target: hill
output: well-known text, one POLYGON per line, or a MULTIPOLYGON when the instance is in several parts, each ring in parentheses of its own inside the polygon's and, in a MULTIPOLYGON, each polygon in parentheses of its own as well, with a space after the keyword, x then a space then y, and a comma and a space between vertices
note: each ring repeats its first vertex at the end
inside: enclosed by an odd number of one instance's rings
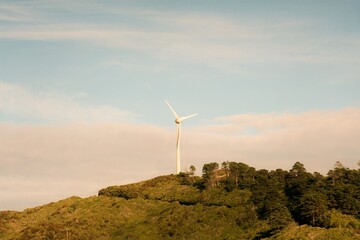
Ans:
MULTIPOLYGON (((215 163, 204 165, 202 178, 195 176, 191 173, 163 176, 137 183, 120 186, 112 186, 100 190, 98 196, 85 198, 73 197, 20 212, 8 211, 0 212, 0 239, 127 239, 287 239, 360 239, 360 229, 358 197, 359 191, 359 170, 352 170, 341 168, 344 175, 340 175, 334 180, 329 176, 320 178, 319 174, 308 174, 304 169, 300 171, 299 164, 295 164, 291 172, 279 171, 256 170, 242 163, 224 163, 221 168, 215 163), (318 196, 310 189, 313 185, 318 187, 319 193, 329 185, 336 189, 335 197, 331 200, 332 192, 325 192, 318 196), (340 204, 341 189, 346 189, 346 207, 340 204), (318 180, 313 180, 316 175, 318 180)), ((335 168, 331 174, 339 170, 335 168)))

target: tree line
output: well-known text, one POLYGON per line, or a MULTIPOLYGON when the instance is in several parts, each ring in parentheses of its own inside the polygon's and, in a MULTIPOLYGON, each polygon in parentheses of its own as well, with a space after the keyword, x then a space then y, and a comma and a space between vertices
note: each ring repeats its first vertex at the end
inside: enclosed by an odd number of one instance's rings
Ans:
MULTIPOLYGON (((350 169, 343 166, 340 162, 336 162, 333 169, 329 171, 325 177, 317 172, 311 173, 307 171, 302 163, 296 162, 289 171, 280 169, 273 170, 257 169, 240 162, 224 162, 220 165, 215 162, 204 164, 202 171, 202 177, 197 179, 193 184, 201 190, 206 190, 217 189, 226 192, 231 192, 237 190, 247 190, 251 192, 251 200, 255 208, 258 219, 267 220, 271 226, 273 230, 279 230, 286 226, 291 222, 295 221, 300 224, 329 228, 332 227, 350 227, 356 229, 360 229, 359 223, 360 215, 360 169, 350 169)), ((195 169, 192 165, 191 170, 188 174, 190 177, 194 175, 195 169)))

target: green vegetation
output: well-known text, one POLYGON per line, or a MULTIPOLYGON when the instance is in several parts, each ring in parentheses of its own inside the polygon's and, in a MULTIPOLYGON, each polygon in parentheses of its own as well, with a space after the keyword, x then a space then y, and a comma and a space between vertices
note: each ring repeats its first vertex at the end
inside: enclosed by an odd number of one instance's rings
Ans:
POLYGON ((360 239, 360 170, 346 169, 338 161, 325 177, 318 173, 308 173, 303 165, 297 161, 289 172, 281 169, 268 171, 263 169, 258 170, 243 163, 225 162, 220 165, 216 163, 204 164, 202 177, 194 176, 195 168, 191 168, 190 172, 177 175, 162 176, 147 181, 126 185, 108 187, 99 191, 99 196, 84 198, 74 197, 21 212, 7 211, 0 212, 0 239, 16 239, 20 240, 41 239, 240 239, 314 239, 318 240, 327 239, 360 239))

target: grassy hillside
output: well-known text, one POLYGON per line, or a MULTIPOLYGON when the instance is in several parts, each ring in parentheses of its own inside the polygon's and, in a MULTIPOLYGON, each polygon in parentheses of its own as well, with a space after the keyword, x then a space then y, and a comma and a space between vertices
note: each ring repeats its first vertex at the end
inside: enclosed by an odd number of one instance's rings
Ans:
MULTIPOLYGON (((122 197, 105 196, 101 195, 82 199, 78 197, 74 197, 21 212, 1 212, 0 218, 1 224, 0 235, 1 239, 139 239, 240 239, 253 239, 259 231, 266 228, 266 224, 262 223, 251 224, 255 219, 245 219, 245 209, 241 206, 228 207, 218 203, 214 204, 210 201, 206 205, 192 201, 193 196, 200 193, 196 188, 181 184, 181 179, 175 176, 166 176, 135 184, 118 187, 111 187, 107 189, 113 191, 117 188, 126 189, 126 195, 122 197), (184 199, 182 203, 175 199, 184 199), (189 200, 186 196, 190 196, 189 200)), ((109 193, 105 190, 101 190, 100 195, 104 192, 109 193)))
POLYGON ((99 191, 99 196, 85 198, 73 197, 57 202, 19 212, 9 211, 0 212, 0 239, 99 239, 263 239, 354 239, 360 239, 360 221, 351 215, 345 215, 336 210, 328 211, 326 216, 329 221, 329 228, 314 227, 307 225, 299 225, 287 211, 274 211, 267 218, 262 217, 259 204, 255 204, 260 196, 254 196, 255 192, 247 188, 235 188, 230 190, 220 186, 216 187, 207 187, 203 178, 181 174, 158 177, 150 180, 128 185, 108 187, 99 191))

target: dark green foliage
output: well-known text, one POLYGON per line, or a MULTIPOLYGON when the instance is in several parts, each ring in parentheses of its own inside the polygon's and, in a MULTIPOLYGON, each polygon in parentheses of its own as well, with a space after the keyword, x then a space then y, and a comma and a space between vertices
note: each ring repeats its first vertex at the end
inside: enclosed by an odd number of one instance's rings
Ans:
POLYGON ((359 189, 357 186, 349 184, 344 184, 338 185, 338 184, 331 189, 330 190, 330 195, 334 201, 333 206, 334 207, 341 210, 342 213, 357 216, 359 219, 360 203, 360 194, 359 189))
POLYGON ((300 211, 301 217, 305 222, 309 222, 314 226, 324 226, 324 215, 327 210, 328 206, 327 196, 323 194, 320 192, 313 191, 309 191, 307 192, 301 196, 300 201, 300 211))
POLYGON ((271 230, 275 231, 280 230, 286 227, 289 223, 293 222, 292 216, 291 216, 290 212, 287 207, 280 203, 278 203, 274 202, 271 206, 265 208, 268 210, 265 213, 266 218, 268 221, 269 225, 271 228, 271 230))
POLYGON ((314 175, 310 173, 309 174, 301 163, 297 162, 290 171, 287 175, 285 179, 285 192, 288 199, 287 205, 294 218, 298 223, 303 224, 310 224, 314 226, 316 222, 313 218, 309 218, 308 214, 303 213, 305 210, 304 203, 310 196, 310 195, 306 197, 306 195, 313 191, 318 192, 325 191, 325 189, 319 188, 322 178, 317 175, 319 174, 314 175))
POLYGON ((331 206, 333 208, 339 209, 342 213, 356 216, 360 220, 360 170, 351 170, 343 167, 341 163, 337 162, 334 169, 328 172, 328 177, 326 180, 326 188, 327 188, 331 206))

